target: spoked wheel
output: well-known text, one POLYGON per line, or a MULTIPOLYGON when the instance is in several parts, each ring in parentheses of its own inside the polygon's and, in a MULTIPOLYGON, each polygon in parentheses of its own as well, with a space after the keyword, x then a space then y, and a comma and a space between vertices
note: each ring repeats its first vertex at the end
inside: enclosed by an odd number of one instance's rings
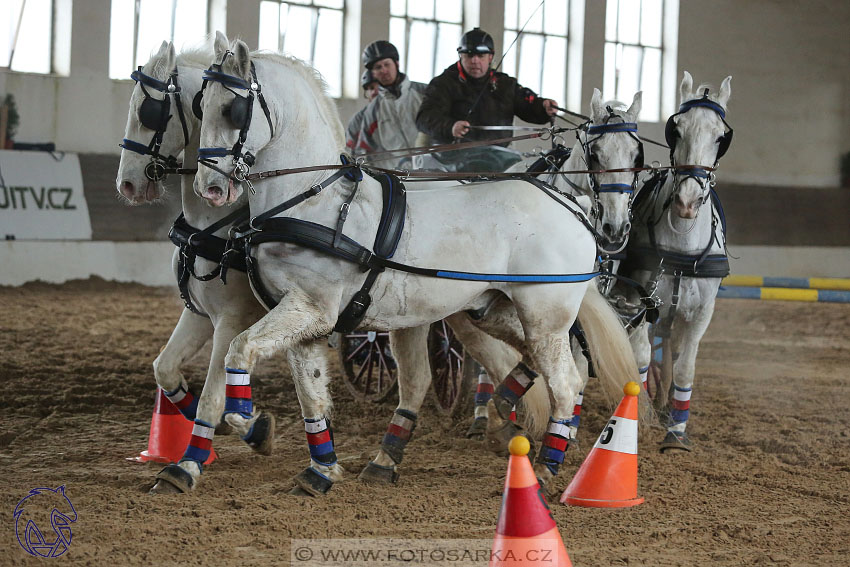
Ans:
POLYGON ((465 405, 470 396, 475 365, 473 360, 464 351, 463 345, 458 341, 450 327, 443 321, 439 321, 431 325, 428 337, 428 354, 432 377, 432 387, 436 398, 438 410, 446 416, 455 416, 465 405))
POLYGON ((340 361, 343 368, 344 381, 351 393, 358 399, 377 403, 385 401, 397 393, 397 365, 391 354, 389 342, 389 333, 370 331, 366 332, 354 332, 341 336, 339 351, 340 361))

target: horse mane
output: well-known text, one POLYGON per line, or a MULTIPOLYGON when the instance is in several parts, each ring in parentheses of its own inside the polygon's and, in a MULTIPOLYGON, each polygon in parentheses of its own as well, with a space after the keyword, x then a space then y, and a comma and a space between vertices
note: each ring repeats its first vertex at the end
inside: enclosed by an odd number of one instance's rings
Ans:
POLYGON ((315 92, 319 108, 327 123, 331 126, 335 140, 341 147, 344 143, 344 131, 336 105, 327 93, 328 87, 326 82, 320 73, 312 66, 300 59, 290 55, 264 50, 251 52, 251 59, 265 60, 280 64, 298 73, 315 92))
POLYGON ((177 56, 177 64, 189 67, 207 69, 214 58, 214 52, 209 43, 201 45, 188 47, 183 49, 177 56))

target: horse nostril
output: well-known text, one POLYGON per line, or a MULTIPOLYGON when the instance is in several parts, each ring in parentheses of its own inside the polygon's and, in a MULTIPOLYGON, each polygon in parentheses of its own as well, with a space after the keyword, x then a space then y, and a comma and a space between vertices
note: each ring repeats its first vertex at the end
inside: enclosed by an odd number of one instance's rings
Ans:
POLYGON ((684 201, 681 196, 677 194, 675 198, 675 201, 677 205, 684 208, 686 205, 684 201))
POLYGON ((133 183, 125 180, 121 182, 120 189, 120 193, 125 197, 129 199, 133 198, 135 194, 135 189, 133 183))
POLYGON ((630 232, 631 227, 631 223, 627 221, 623 227, 623 236, 628 235, 630 232))
POLYGON ((614 231, 613 226, 609 223, 604 223, 602 227, 603 233, 607 236, 612 236, 614 231))

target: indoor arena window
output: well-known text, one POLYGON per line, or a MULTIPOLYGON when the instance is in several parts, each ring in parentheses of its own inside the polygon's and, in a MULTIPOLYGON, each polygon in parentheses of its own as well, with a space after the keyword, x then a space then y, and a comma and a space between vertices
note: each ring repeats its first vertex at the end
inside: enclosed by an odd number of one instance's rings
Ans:
POLYGON ((0 5, 0 68, 8 68, 13 71, 34 73, 68 75, 70 66, 71 0, 4 0, 0 5))
POLYGON ((390 0, 390 42, 396 46, 399 52, 401 69, 413 81, 428 83, 445 68, 458 60, 457 46, 465 28, 464 19, 463 0, 390 0))
POLYGON ((109 67, 109 77, 115 79, 128 79, 131 71, 139 65, 144 65, 159 48, 163 40, 169 40, 173 42, 177 51, 181 52, 182 48, 200 44, 208 32, 208 0, 112 0, 111 7, 109 67))
POLYGON ((678 0, 607 0, 603 88, 606 98, 614 98, 630 104, 635 91, 642 91, 642 108, 640 117, 642 121, 659 122, 662 116, 674 112, 676 85, 675 81, 678 17, 678 0))
MULTIPOLYGON (((567 90, 567 77, 573 75, 569 73, 569 36, 571 11, 576 0, 565 0, 542 3, 538 0, 505 0, 504 59, 501 70, 517 78, 520 84, 531 89, 542 96, 553 98, 563 104, 568 101, 567 90)), ((496 54, 497 61, 501 54, 496 54)))
POLYGON ((328 85, 328 94, 333 97, 340 97, 342 93, 342 76, 343 28, 345 17, 345 0, 293 0, 289 1, 263 0, 260 5, 259 48, 284 52, 310 63, 321 73, 328 85))

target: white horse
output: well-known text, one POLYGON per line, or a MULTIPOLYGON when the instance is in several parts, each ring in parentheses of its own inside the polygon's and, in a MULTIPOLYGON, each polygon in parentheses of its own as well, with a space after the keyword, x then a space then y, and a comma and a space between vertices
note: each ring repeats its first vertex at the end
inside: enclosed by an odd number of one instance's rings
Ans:
MULTIPOLYGON (((672 369, 673 394, 668 431, 661 445, 662 452, 669 449, 690 450, 691 444, 686 432, 698 345, 711 320, 721 279, 728 273, 722 212, 713 196, 714 170, 731 142, 732 130, 725 121, 726 107, 731 94, 731 76, 724 79, 718 92, 705 83, 693 90, 692 76, 686 71, 680 86, 681 107, 668 121, 665 134, 671 153, 671 171, 643 188, 636 205, 636 219, 626 261, 621 268, 662 299, 661 320, 652 331, 664 339, 665 366, 672 369)), ((648 365, 651 353, 651 338, 645 334, 635 353, 641 366, 648 365)), ((656 405, 662 410, 668 403, 668 383, 657 392, 656 405)))
MULTIPOLYGON (((542 156, 547 173, 540 176, 558 189, 572 195, 593 220, 600 252, 613 247, 612 252, 618 252, 625 246, 631 225, 631 206, 637 175, 630 171, 611 171, 643 167, 643 150, 641 141, 637 136, 637 123, 641 105, 641 92, 636 93, 630 107, 619 101, 603 101, 600 90, 595 89, 591 101, 591 116, 587 123, 576 129, 576 142, 569 152, 562 146, 542 156), (557 173, 561 171, 577 171, 594 170, 600 173, 557 173)), ((521 354, 503 343, 495 341, 472 324, 467 314, 459 313, 447 318, 458 338, 487 370, 487 374, 479 378, 479 389, 485 392, 493 387, 488 385, 489 375, 499 380, 508 374, 493 374, 492 367, 510 370, 523 358, 521 354)), ((488 428, 488 414, 483 406, 490 397, 484 394, 476 397, 476 418, 467 435, 471 437, 482 435, 488 428)), ((506 424, 499 429, 489 428, 488 440, 491 448, 497 451, 504 449, 515 429, 506 424)), ((579 370, 586 385, 589 373, 588 362, 582 354, 582 339, 574 337, 572 347, 579 370)), ((570 438, 574 439, 579 423, 580 399, 569 421, 570 438)), ((522 172, 532 166, 522 163, 513 167, 507 171, 522 172)), ((602 373, 607 371, 605 358, 596 363, 602 373)), ((581 333, 582 312, 579 311, 577 333, 581 333)), ((550 462, 550 468, 557 469, 557 464, 550 462)), ((538 432, 533 429, 529 432, 535 437, 538 432)), ((527 402, 532 390, 523 399, 527 402)))
MULTIPOLYGON (((392 347, 399 359, 399 404, 378 455, 369 467, 394 475, 431 379, 425 354, 427 324, 466 309, 483 309, 509 297, 519 324, 490 326, 487 315, 478 324, 522 351, 530 367, 543 374, 552 392, 556 419, 569 418, 581 381, 571 356, 568 332, 583 301, 601 305, 611 317, 598 316, 601 329, 623 331, 602 297, 591 290, 597 244, 580 209, 554 193, 522 181, 466 184, 435 190, 411 191, 399 240, 389 246, 395 265, 357 243, 373 241, 386 250, 385 241, 375 236, 384 208, 380 183, 368 175, 358 182, 356 168, 338 169, 352 178, 334 175, 345 140, 338 115, 315 72, 301 62, 278 54, 252 55, 241 40, 230 46, 220 33, 215 41, 216 63, 205 76, 210 80, 204 95, 200 155, 206 166, 196 175, 195 191, 218 207, 241 197, 248 164, 275 174, 257 182, 256 193, 249 195, 253 227, 263 229, 248 240, 258 268, 258 281, 278 304, 258 322, 234 339, 225 361, 229 373, 249 383, 251 370, 260 358, 282 350, 303 370, 294 376, 311 451, 311 465, 296 477, 297 485, 310 494, 324 494, 344 472, 336 461, 328 416, 332 404, 327 389, 329 377, 315 362, 321 358, 322 338, 331 332, 340 316, 365 309, 360 327, 392 331, 392 347), (363 268, 371 273, 363 291, 363 268), (513 331, 521 327, 524 340, 513 331)), ((630 348, 599 333, 600 345, 607 344, 611 358, 621 358, 624 371, 615 390, 635 372, 630 348)), ((524 365, 512 375, 526 389, 536 374, 524 365)), ((174 473, 199 478, 200 467, 185 460, 174 473)))
MULTIPOLYGON (((174 231, 186 236, 219 224, 218 229, 207 235, 193 235, 191 246, 175 249, 172 262, 176 274, 187 305, 167 343, 153 364, 156 382, 187 419, 195 421, 195 434, 216 427, 220 421, 225 401, 224 355, 233 337, 260 319, 265 311, 255 299, 244 271, 230 269, 224 286, 218 277, 203 281, 191 275, 217 274, 218 260, 233 219, 227 219, 234 211, 247 206, 247 199, 240 199, 228 208, 211 208, 192 191, 193 175, 185 174, 180 177, 184 223, 179 221, 174 231), (180 371, 181 365, 194 355, 210 338, 214 341, 207 376, 199 400, 180 371)), ((209 49, 188 50, 177 56, 171 43, 163 42, 159 50, 134 76, 137 82, 131 96, 124 143, 116 181, 118 192, 130 203, 136 205, 157 200, 164 191, 163 181, 168 168, 179 165, 178 156, 183 152, 185 161, 194 166, 199 141, 200 121, 191 110, 193 96, 201 89, 203 72, 213 54, 209 49)), ((244 427, 239 431, 254 450, 267 455, 272 451, 274 419, 270 413, 257 413, 258 423, 250 433, 244 427)), ((194 436, 186 455, 197 457, 197 440, 194 436)), ((153 491, 168 491, 174 485, 159 482, 153 491)))

